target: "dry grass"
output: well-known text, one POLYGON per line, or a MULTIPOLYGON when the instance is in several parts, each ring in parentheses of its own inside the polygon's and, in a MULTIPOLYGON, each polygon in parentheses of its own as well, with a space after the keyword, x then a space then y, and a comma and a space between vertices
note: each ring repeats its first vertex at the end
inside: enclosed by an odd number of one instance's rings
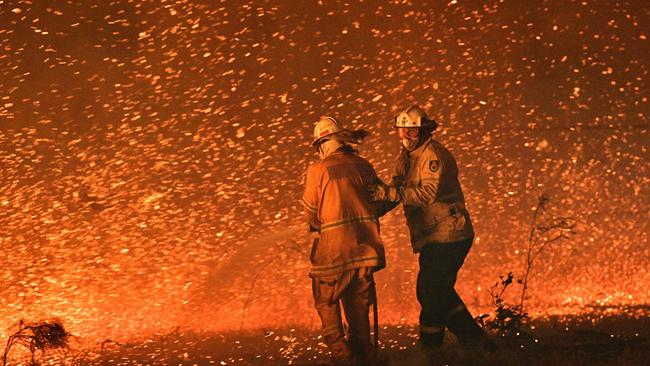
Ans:
POLYGON ((56 318, 52 320, 37 322, 27 322, 21 321, 14 326, 16 328, 13 334, 8 338, 3 355, 3 365, 8 365, 9 356, 12 349, 19 345, 30 351, 30 358, 29 365, 37 365, 36 352, 40 351, 44 357, 47 352, 54 351, 65 351, 68 347, 70 335, 65 329, 62 322, 56 318))

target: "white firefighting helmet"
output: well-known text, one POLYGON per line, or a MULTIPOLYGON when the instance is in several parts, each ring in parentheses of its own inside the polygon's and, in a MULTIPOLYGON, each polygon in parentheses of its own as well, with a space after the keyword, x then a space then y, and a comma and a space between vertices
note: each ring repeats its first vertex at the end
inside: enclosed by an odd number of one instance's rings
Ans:
POLYGON ((434 120, 430 120, 424 111, 418 106, 414 105, 402 111, 395 119, 394 127, 399 128, 409 128, 432 127, 434 128, 438 126, 434 120))
POLYGON ((334 118, 329 116, 321 116, 319 121, 316 123, 314 128, 312 145, 316 146, 318 142, 325 138, 329 137, 335 134, 345 131, 340 122, 334 118))

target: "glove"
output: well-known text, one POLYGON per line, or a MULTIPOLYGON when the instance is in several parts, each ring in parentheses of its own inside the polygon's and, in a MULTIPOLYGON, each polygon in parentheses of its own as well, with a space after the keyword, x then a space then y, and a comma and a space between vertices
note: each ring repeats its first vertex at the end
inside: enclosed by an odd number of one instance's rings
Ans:
POLYGON ((388 185, 379 179, 378 179, 376 183, 370 190, 370 197, 372 201, 382 201, 397 202, 401 201, 402 196, 400 187, 395 185, 388 185))
POLYGON ((392 179, 391 184, 396 186, 399 187, 403 187, 405 184, 405 179, 403 176, 399 175, 396 175, 392 177, 392 179))

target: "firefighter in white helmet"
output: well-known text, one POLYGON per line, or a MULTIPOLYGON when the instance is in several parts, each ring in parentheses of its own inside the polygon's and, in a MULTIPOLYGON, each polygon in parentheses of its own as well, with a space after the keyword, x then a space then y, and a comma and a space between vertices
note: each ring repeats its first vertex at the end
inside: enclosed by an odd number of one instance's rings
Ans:
POLYGON ((387 185, 380 181, 371 192, 374 201, 392 202, 392 208, 402 203, 410 234, 411 244, 415 253, 419 253, 419 271, 417 281, 417 298, 421 306, 420 321, 420 344, 427 349, 441 347, 446 327, 456 335, 461 343, 473 345, 484 344, 486 340, 484 333, 475 321, 454 288, 458 272, 473 242, 474 232, 459 181, 457 164, 451 153, 439 142, 431 138, 438 125, 418 106, 411 106, 400 113, 395 119, 394 124, 401 142, 402 148, 391 183, 387 185))
POLYGON ((375 184, 377 177, 373 167, 353 149, 352 145, 359 144, 366 135, 365 131, 352 131, 344 129, 334 117, 323 116, 315 125, 312 145, 317 148, 321 160, 309 165, 306 174, 306 184, 302 202, 310 230, 319 233, 319 238, 314 241, 311 253, 311 271, 312 283, 315 306, 322 321, 325 342, 330 348, 334 362, 338 365, 366 365, 371 363, 373 355, 370 339, 369 308, 375 296, 373 273, 385 266, 384 248, 379 233, 379 226, 376 210, 368 195, 368 188, 375 184), (345 335, 341 315, 341 303, 349 326, 349 333, 345 335))

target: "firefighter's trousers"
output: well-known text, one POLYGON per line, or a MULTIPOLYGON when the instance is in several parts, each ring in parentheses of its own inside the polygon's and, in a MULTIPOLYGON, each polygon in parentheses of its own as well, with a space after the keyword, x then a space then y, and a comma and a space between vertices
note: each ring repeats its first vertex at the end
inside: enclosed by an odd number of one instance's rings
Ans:
POLYGON ((431 243, 424 246, 419 254, 419 271, 417 281, 417 297, 421 306, 420 321, 420 333, 422 344, 432 346, 441 346, 444 337, 445 326, 454 333, 462 344, 478 344, 484 335, 483 331, 473 318, 454 288, 458 273, 472 244, 473 238, 467 240, 451 243, 431 243))
POLYGON ((369 308, 372 302, 374 287, 373 275, 370 268, 357 268, 331 277, 313 278, 312 285, 315 305, 322 322, 325 343, 329 346, 335 365, 368 364, 372 354, 372 347, 370 339, 369 308), (341 308, 341 303, 349 327, 347 338, 343 327, 341 308))

